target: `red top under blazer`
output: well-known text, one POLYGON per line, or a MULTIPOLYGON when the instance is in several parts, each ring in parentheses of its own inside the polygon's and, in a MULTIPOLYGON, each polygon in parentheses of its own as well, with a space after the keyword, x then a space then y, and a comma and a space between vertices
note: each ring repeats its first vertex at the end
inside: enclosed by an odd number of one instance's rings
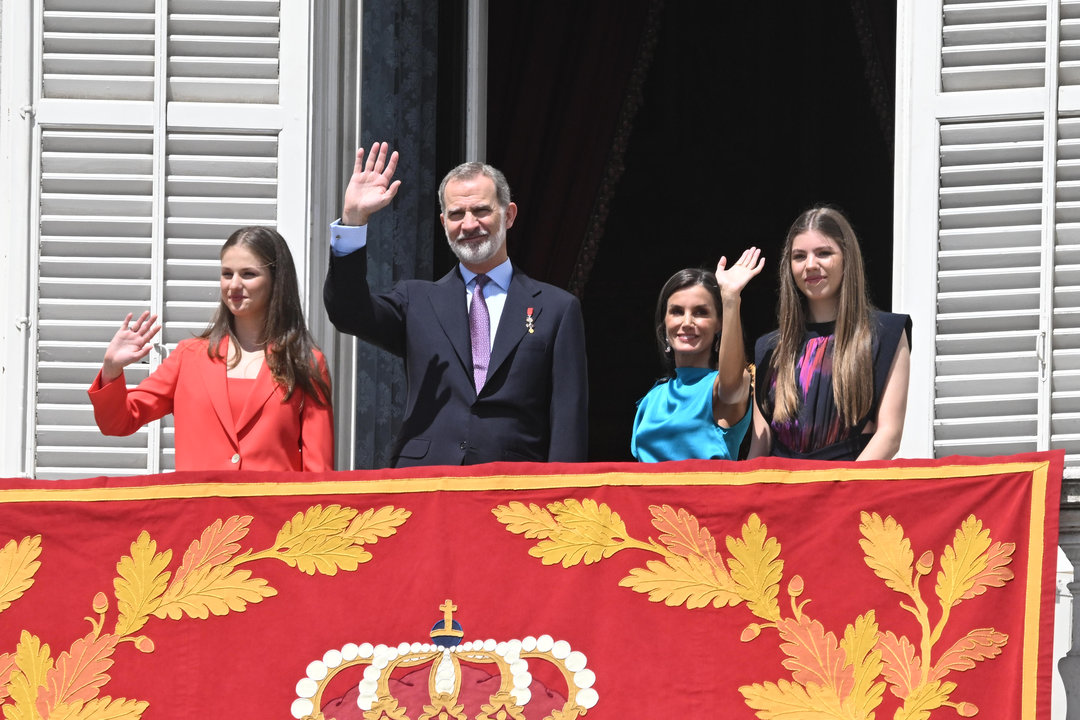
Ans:
MULTIPOLYGON (((183 340, 161 365, 135 388, 129 391, 122 376, 103 386, 100 371, 88 392, 99 429, 104 435, 128 436, 150 422, 172 413, 175 419, 175 465, 177 470, 276 470, 323 471, 334 470, 333 419, 331 407, 319 405, 298 388, 283 404, 284 390, 274 382, 265 362, 261 368, 239 419, 234 423, 229 401, 224 359, 210 359, 205 338, 183 340)), ((324 356, 316 351, 317 361, 324 377, 329 377, 324 356)), ((228 338, 220 346, 222 356, 228 357, 228 338)))

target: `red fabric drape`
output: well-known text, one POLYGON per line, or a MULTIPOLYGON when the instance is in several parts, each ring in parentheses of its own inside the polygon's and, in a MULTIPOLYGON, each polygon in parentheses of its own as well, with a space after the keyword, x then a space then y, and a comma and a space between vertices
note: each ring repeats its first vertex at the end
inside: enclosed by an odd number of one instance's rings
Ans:
POLYGON ((931 716, 1045 717, 1049 710, 1056 535, 1063 452, 999 458, 835 464, 778 461, 584 465, 511 465, 322 474, 200 473, 59 483, 12 480, 0 482, 0 697, 7 717, 87 717, 107 706, 116 718, 268 717, 364 717, 358 698, 378 717, 516 717, 574 717, 585 708, 590 718, 751 717, 783 707, 842 707, 845 717, 892 717, 897 707, 923 707, 931 716), (448 653, 449 685, 432 674, 441 657, 428 633, 448 617, 461 626, 465 648, 448 653))

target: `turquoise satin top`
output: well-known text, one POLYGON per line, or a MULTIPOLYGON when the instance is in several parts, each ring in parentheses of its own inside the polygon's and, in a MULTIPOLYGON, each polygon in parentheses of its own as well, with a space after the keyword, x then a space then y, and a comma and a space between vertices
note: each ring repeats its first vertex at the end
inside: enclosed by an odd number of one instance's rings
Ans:
POLYGON ((676 377, 656 384, 638 404, 631 440, 631 451, 636 459, 643 462, 695 459, 737 459, 740 446, 749 427, 751 416, 750 402, 744 415, 731 429, 717 426, 713 416, 713 386, 718 372, 707 368, 686 367, 676 369, 676 377))

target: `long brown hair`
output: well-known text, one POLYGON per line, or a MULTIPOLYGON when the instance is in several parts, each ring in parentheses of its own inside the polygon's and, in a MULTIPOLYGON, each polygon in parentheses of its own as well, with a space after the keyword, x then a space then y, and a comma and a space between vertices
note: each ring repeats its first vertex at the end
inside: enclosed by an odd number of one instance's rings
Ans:
POLYGON ((841 212, 831 207, 819 206, 806 211, 796 219, 789 230, 780 258, 780 294, 778 306, 779 339, 770 361, 771 374, 776 378, 773 419, 782 422, 796 417, 800 401, 796 377, 796 365, 804 337, 807 314, 807 301, 795 284, 791 268, 792 245, 794 238, 808 231, 815 231, 836 242, 840 249, 843 265, 832 353, 832 375, 833 399, 841 420, 848 426, 854 425, 871 410, 873 402, 872 342, 873 336, 872 307, 866 289, 863 261, 857 238, 849 222, 841 212))
MULTIPOLYGON (((233 232, 221 248, 221 255, 234 246, 246 247, 269 268, 271 282, 269 300, 262 337, 266 347, 266 362, 274 379, 285 391, 285 401, 298 388, 320 405, 328 406, 331 402, 330 385, 318 366, 315 353, 318 349, 306 326, 300 301, 295 266, 287 244, 277 230, 261 226, 242 227, 233 232)), ((208 340, 208 355, 212 358, 222 358, 219 347, 224 337, 229 337, 233 347, 240 347, 233 326, 233 315, 222 299, 212 320, 200 337, 208 340)), ((231 360, 225 357, 229 367, 234 367, 241 357, 237 351, 231 360)))

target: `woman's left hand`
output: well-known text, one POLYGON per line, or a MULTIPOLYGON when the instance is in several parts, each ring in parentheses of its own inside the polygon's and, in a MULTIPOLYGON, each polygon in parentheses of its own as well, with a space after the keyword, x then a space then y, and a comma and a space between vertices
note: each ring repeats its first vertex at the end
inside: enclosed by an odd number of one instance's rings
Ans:
POLYGON ((720 289, 722 298, 726 299, 739 297, 742 291, 752 278, 759 274, 764 267, 765 260, 761 255, 760 249, 756 247, 750 247, 742 253, 741 257, 728 269, 726 257, 720 257, 715 274, 720 289))

